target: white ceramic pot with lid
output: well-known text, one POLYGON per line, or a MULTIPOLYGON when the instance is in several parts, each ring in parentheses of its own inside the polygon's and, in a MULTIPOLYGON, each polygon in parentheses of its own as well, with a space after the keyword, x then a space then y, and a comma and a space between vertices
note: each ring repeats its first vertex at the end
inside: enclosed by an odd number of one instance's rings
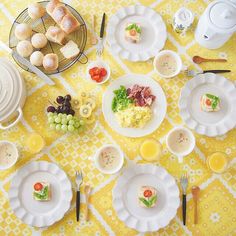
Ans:
POLYGON ((216 49, 224 45, 233 34, 236 30, 236 0, 217 0, 208 5, 208 6, 203 14, 200 18, 195 32, 195 39, 200 45, 209 49, 216 49))
POLYGON ((26 97, 26 93, 25 84, 19 72, 13 64, 9 61, 3 58, 0 58, 0 114, 0 129, 5 130, 14 126, 19 122, 23 115, 22 108, 24 104, 26 97), (10 122, 14 117, 15 119, 10 124, 10 122))

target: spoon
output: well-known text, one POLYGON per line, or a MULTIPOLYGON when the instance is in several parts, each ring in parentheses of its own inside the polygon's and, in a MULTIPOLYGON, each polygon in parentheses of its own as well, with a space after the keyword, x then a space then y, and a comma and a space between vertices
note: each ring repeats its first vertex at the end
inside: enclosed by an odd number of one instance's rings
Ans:
POLYGON ((89 220, 88 213, 89 198, 90 192, 91 194, 92 187, 90 185, 86 185, 84 190, 85 192, 86 203, 85 214, 85 220, 88 221, 89 220))
POLYGON ((197 186, 193 186, 192 188, 192 192, 194 204, 194 224, 197 224, 198 222, 198 208, 197 206, 200 192, 200 188, 197 186))
POLYGON ((203 62, 227 62, 227 60, 225 59, 209 59, 203 58, 199 56, 194 56, 193 58, 193 62, 197 64, 201 64, 203 62))

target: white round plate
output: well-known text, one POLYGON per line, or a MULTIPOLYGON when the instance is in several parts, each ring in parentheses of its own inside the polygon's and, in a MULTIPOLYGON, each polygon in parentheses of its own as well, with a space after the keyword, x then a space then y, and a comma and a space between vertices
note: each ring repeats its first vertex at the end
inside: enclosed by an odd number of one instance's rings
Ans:
POLYGON ((126 169, 123 174, 119 178, 115 187, 113 190, 113 205, 115 209, 120 220, 124 222, 128 227, 138 230, 140 232, 156 231, 166 226, 175 216, 180 203, 179 196, 179 190, 174 178, 163 168, 155 165, 148 164, 142 165, 136 165, 126 169), (144 208, 138 205, 138 195, 139 189, 143 186, 151 186, 157 189, 157 205, 152 208, 144 208))
POLYGON ((163 120, 165 116, 167 107, 166 98, 164 93, 161 87, 158 82, 146 76, 142 75, 133 74, 129 74, 119 78, 109 85, 106 90, 103 96, 102 107, 103 114, 107 123, 108 123, 110 127, 118 133, 124 136, 129 137, 141 137, 149 134, 155 131, 159 127, 163 120), (112 101, 114 97, 113 91, 119 89, 121 85, 125 86, 127 88, 132 86, 136 84, 143 86, 147 86, 151 88, 152 94, 156 96, 156 99, 152 105, 152 119, 147 123, 145 127, 141 128, 122 128, 119 124, 114 113, 111 108, 112 106, 112 101))
POLYGON ((197 75, 186 83, 185 87, 181 90, 181 96, 179 102, 180 113, 182 118, 185 122, 188 127, 194 130, 198 133, 212 137, 219 135, 223 135, 231 129, 236 125, 236 89, 233 83, 225 78, 219 75, 211 73, 197 75), (221 109, 216 112, 206 112, 201 110, 200 101, 201 96, 207 93, 213 94, 219 96, 221 101, 220 104, 221 109))
POLYGON ((140 5, 134 5, 128 7, 122 8, 116 12, 116 14, 112 16, 108 23, 107 32, 107 40, 111 47, 112 53, 120 55, 124 59, 132 61, 145 61, 154 56, 164 47, 167 37, 167 33, 166 26, 162 18, 157 12, 150 8, 140 5), (141 38, 140 42, 134 43, 128 42, 125 38, 125 29, 128 23, 133 23, 139 23, 142 29, 141 38))
POLYGON ((37 227, 44 227, 49 226, 53 224, 63 218, 64 214, 69 210, 72 197, 72 193, 71 184, 67 176, 63 170, 62 170, 55 164, 44 161, 35 162, 35 161, 21 168, 13 178, 9 192, 9 199, 12 209, 16 216, 26 224, 37 227), (41 181, 50 183, 51 191, 51 200, 42 202, 33 199, 33 187, 35 183, 41 181))

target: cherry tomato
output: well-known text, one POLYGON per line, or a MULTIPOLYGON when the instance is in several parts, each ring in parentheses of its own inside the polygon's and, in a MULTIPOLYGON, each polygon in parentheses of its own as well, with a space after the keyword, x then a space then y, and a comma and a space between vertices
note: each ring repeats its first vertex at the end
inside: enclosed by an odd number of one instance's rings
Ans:
POLYGON ((208 99, 207 98, 206 103, 209 107, 211 105, 211 101, 212 100, 208 99))
POLYGON ((104 77, 107 75, 107 72, 105 68, 101 68, 100 70, 100 74, 103 78, 104 77))
POLYGON ((101 82, 100 79, 100 75, 95 75, 91 78, 97 82, 101 82))
POLYGON ((40 183, 36 183, 34 186, 34 188, 36 191, 40 191, 43 187, 44 186, 40 183))
POLYGON ((89 74, 92 76, 97 74, 99 72, 99 68, 98 67, 94 67, 89 70, 89 74))
POLYGON ((151 197, 152 195, 152 191, 150 190, 145 190, 143 195, 146 197, 151 197))
POLYGON ((136 30, 132 29, 131 31, 130 29, 130 34, 131 36, 135 36, 136 34, 136 30))

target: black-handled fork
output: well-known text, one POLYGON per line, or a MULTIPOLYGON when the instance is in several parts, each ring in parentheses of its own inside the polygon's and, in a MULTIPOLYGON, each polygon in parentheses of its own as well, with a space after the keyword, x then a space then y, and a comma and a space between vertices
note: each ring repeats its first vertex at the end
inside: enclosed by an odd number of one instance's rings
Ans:
POLYGON ((76 183, 77 187, 76 196, 76 218, 77 222, 79 221, 80 209, 80 187, 83 181, 83 177, 81 169, 80 171, 76 171, 76 183))
POLYGON ((101 57, 103 50, 104 46, 103 43, 103 39, 105 27, 105 23, 106 15, 104 12, 102 19, 102 21, 100 31, 100 35, 99 40, 97 46, 96 52, 97 56, 101 57))
POLYGON ((186 225, 186 218, 187 204, 186 197, 188 182, 187 174, 183 174, 180 179, 180 181, 183 193, 182 198, 182 210, 183 224, 186 225))

